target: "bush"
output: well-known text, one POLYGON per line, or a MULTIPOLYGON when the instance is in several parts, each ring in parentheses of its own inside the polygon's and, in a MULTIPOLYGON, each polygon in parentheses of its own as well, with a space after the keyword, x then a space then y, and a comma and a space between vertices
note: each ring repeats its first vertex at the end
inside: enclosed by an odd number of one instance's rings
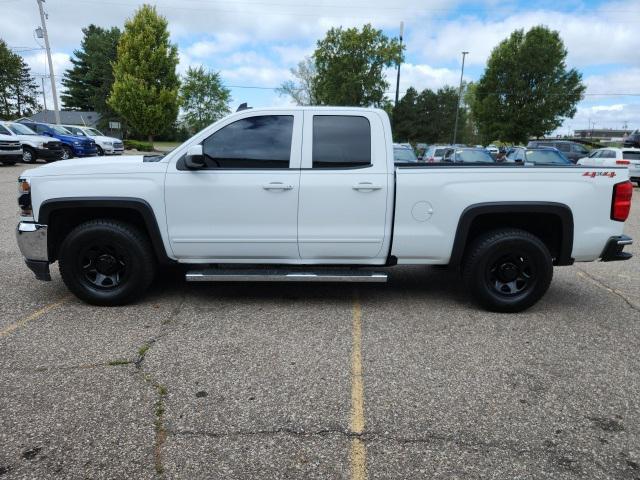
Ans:
POLYGON ((140 141, 134 140, 124 140, 124 145, 125 149, 132 150, 136 150, 140 151, 149 152, 153 151, 153 145, 147 142, 140 141))

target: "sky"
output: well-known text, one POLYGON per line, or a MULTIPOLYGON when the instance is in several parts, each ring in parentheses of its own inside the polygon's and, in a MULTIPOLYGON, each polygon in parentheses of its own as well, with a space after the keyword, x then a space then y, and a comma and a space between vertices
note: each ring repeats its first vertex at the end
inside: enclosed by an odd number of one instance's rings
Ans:
MULTIPOLYGON (((292 78, 290 69, 313 52, 317 41, 333 26, 352 27, 370 23, 390 36, 399 36, 400 21, 404 22, 405 63, 401 67, 400 96, 408 87, 436 89, 445 85, 459 85, 462 51, 468 51, 463 79, 474 82, 482 75, 491 50, 514 30, 542 24, 559 31, 568 51, 567 66, 581 72, 588 91, 574 118, 566 120, 556 134, 570 133, 573 129, 640 127, 640 0, 603 1, 591 0, 506 0, 456 1, 452 0, 305 0, 161 0, 148 2, 167 18, 172 41, 178 46, 180 59, 179 72, 183 74, 190 65, 221 72, 222 79, 232 92, 232 109, 245 102, 254 107, 290 105, 290 99, 273 90, 284 81, 292 78)), ((46 0, 45 7, 55 73, 59 82, 82 38, 81 29, 92 23, 104 27, 123 27, 125 20, 133 15, 140 2, 127 0, 46 0)), ((34 74, 47 74, 46 58, 33 31, 40 23, 36 0, 0 0, 0 37, 30 65, 34 74)), ((395 70, 387 72, 390 99, 395 95, 395 70)), ((51 87, 45 82, 46 103, 51 108, 51 87)))

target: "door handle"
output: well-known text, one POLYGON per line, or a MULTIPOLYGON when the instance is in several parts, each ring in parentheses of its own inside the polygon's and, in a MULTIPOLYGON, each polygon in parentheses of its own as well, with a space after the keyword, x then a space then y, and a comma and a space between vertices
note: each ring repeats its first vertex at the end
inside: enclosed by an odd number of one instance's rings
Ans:
POLYGON ((282 183, 284 182, 270 182, 272 183, 265 184, 263 185, 263 189, 268 190, 291 190, 293 189, 293 185, 287 184, 282 183))
POLYGON ((383 188, 381 185, 377 185, 370 182, 361 182, 352 186, 353 190, 379 190, 383 188))

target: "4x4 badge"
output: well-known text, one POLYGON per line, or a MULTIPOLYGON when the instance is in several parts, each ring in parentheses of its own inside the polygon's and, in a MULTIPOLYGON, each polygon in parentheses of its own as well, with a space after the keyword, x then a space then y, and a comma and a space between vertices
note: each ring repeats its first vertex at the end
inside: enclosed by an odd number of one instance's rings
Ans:
POLYGON ((585 172, 582 176, 585 176, 593 178, 597 176, 604 176, 612 178, 616 176, 616 175, 615 171, 601 171, 595 172, 597 171, 593 171, 589 172, 585 172))

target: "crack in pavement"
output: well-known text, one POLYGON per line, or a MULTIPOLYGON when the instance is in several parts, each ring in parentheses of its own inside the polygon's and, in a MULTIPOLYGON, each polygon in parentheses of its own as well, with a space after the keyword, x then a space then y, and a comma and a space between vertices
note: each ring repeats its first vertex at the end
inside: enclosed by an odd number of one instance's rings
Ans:
POLYGON ((640 312, 640 307, 627 298, 625 294, 622 292, 609 286, 608 284, 589 273, 582 269, 578 267, 575 268, 578 270, 578 275, 588 279, 597 286, 619 297, 631 308, 636 311, 640 312))

